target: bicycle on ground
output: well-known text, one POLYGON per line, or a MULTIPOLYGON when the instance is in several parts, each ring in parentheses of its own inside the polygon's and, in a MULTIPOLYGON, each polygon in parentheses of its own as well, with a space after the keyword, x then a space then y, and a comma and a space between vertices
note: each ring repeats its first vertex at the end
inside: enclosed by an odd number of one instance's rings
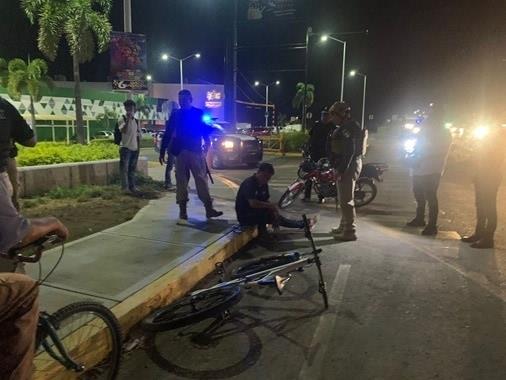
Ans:
MULTIPOLYGON (((322 250, 316 248, 307 217, 303 215, 305 235, 311 245, 312 251, 303 255, 297 252, 273 256, 252 261, 234 271, 231 280, 226 281, 222 278, 220 283, 209 288, 196 290, 174 303, 156 310, 142 321, 143 328, 149 331, 162 331, 174 329, 198 323, 206 319, 217 318, 218 324, 227 319, 230 314, 229 309, 242 299, 242 288, 261 287, 268 286, 276 288, 280 295, 288 282, 297 272, 301 272, 308 266, 315 265, 319 276, 319 292, 322 296, 324 307, 328 309, 328 299, 326 287, 322 271, 322 264, 319 256, 322 250)), ((224 276, 223 263, 217 263, 217 271, 220 276, 224 276)))

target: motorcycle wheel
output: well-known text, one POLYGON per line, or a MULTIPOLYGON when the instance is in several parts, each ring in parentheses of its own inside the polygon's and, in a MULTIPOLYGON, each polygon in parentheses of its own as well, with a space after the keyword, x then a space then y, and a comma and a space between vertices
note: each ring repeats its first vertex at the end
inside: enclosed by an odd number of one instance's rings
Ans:
POLYGON ((301 187, 301 188, 295 191, 292 191, 288 189, 285 192, 281 197, 278 203, 279 208, 283 209, 286 208, 294 203, 301 193, 305 187, 301 187))
POLYGON ((377 194, 377 187, 374 182, 374 181, 368 178, 359 178, 356 183, 355 188, 354 196, 355 202, 355 207, 359 208, 369 204, 374 200, 377 194))

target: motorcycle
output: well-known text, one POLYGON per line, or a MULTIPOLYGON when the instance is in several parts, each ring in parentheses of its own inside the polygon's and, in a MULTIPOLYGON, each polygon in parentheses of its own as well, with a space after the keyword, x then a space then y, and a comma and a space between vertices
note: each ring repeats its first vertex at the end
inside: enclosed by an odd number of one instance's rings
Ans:
MULTIPOLYGON (((309 157, 305 157, 304 161, 300 165, 298 171, 298 179, 289 186, 278 202, 278 206, 283 209, 294 203, 304 190, 307 181, 311 181, 320 203, 324 203, 326 198, 337 198, 336 174, 328 159, 324 158, 316 162, 312 161, 309 157)), ((355 207, 362 207, 372 202, 375 198, 377 194, 377 187, 375 181, 382 182, 382 175, 388 169, 388 165, 381 163, 367 163, 363 167, 355 186, 354 198, 355 200, 355 207)))

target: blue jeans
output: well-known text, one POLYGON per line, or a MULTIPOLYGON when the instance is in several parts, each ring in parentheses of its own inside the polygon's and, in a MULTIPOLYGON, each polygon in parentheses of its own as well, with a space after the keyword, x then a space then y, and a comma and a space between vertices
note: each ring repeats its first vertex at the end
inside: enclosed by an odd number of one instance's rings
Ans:
POLYGON ((139 150, 135 151, 132 151, 124 147, 120 147, 120 172, 121 186, 122 190, 135 190, 135 173, 137 165, 139 154, 139 150))
POLYGON ((304 229, 304 220, 292 220, 282 216, 283 215, 279 215, 279 219, 276 220, 273 213, 266 209, 256 209, 254 213, 249 213, 245 215, 237 215, 239 222, 241 226, 253 227, 257 226, 259 233, 266 233, 266 224, 275 224, 280 227, 299 229, 304 229))

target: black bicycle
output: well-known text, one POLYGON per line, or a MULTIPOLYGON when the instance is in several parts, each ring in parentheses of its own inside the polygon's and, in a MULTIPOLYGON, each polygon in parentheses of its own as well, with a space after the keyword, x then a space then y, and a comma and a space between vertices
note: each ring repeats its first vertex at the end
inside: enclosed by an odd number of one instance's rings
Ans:
MULTIPOLYGON (((316 248, 311 232, 307 216, 303 215, 306 236, 311 243, 312 251, 306 254, 301 254, 297 252, 269 257, 253 261, 239 268, 233 272, 231 280, 221 282, 210 288, 196 290, 173 304, 161 308, 155 311, 141 322, 144 329, 151 331, 161 331, 174 329, 197 323, 208 318, 216 318, 220 320, 225 320, 229 314, 229 309, 240 301, 242 297, 242 288, 257 286, 271 286, 276 288, 280 295, 293 274, 303 271, 305 267, 315 264, 319 278, 319 290, 323 299, 324 307, 328 309, 328 297, 322 271, 322 267, 319 255, 323 250, 316 248)), ((223 263, 219 263, 216 268, 219 275, 224 276, 223 263)))
MULTIPOLYGON (((35 368, 34 379, 41 378, 49 379, 54 378, 54 374, 61 370, 61 366, 74 373, 78 379, 115 379, 119 369, 123 339, 120 324, 112 312, 107 307, 95 302, 85 301, 70 304, 51 314, 43 311, 39 314, 38 327, 36 337, 36 353, 34 361, 35 368), (97 362, 97 357, 103 357, 104 359, 97 362), (99 346, 89 344, 101 342, 99 346)), ((40 261, 42 252, 62 242, 62 256, 63 254, 63 242, 56 236, 47 236, 29 245, 9 250, 9 258, 19 263, 36 263, 40 261)), ((61 256, 57 264, 41 283, 46 280, 56 267, 61 259, 61 256)))

